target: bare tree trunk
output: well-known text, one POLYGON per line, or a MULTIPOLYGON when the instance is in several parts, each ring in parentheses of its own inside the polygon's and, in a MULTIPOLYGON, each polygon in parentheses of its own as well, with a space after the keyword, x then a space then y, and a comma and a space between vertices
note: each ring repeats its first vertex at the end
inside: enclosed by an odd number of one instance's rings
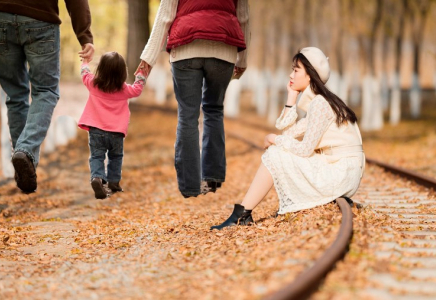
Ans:
POLYGON ((380 94, 382 105, 383 111, 387 111, 389 104, 389 92, 390 88, 388 72, 388 64, 391 36, 389 36, 390 28, 385 28, 384 37, 382 43, 382 62, 380 79, 380 94))
POLYGON ((336 94, 346 103, 348 103, 349 77, 345 70, 345 62, 344 49, 345 43, 344 43, 346 36, 345 28, 348 24, 348 20, 347 15, 348 12, 345 0, 340 0, 336 2, 337 6, 338 14, 336 22, 333 26, 337 29, 332 39, 332 54, 333 52, 335 57, 334 61, 336 66, 336 72, 332 66, 332 61, 330 62, 332 71, 331 70, 330 78, 327 84, 330 90, 336 94))
POLYGON ((7 96, 0 86, 0 114, 1 118, 0 129, 0 151, 1 157, 0 162, 2 167, 1 170, 4 177, 9 178, 13 178, 14 174, 14 169, 11 160, 12 148, 8 123, 7 108, 5 104, 7 96))
MULTIPOLYGON (((150 31, 150 27, 148 18, 149 16, 149 0, 128 0, 128 28, 127 51, 127 56, 126 61, 129 72, 130 75, 135 71, 140 61, 140 56, 145 45, 149 37, 150 31)), ((129 78, 129 81, 132 82, 134 78, 129 78)))
MULTIPOLYGON (((363 130, 377 130, 383 127, 383 113, 380 94, 380 85, 375 76, 376 65, 375 60, 375 47, 377 34, 382 20, 383 2, 382 0, 376 0, 375 11, 375 16, 373 20, 368 43, 366 49, 368 56, 366 63, 366 68, 362 89, 363 94, 362 109, 362 119, 361 126, 363 130)), ((365 41, 361 40, 361 45, 365 46, 365 41)))
POLYGON ((402 0, 402 1, 398 15, 402 16, 404 17, 398 18, 399 22, 398 30, 396 38, 395 47, 395 65, 392 86, 391 98, 390 109, 390 123, 396 125, 394 124, 398 124, 401 118, 401 97, 400 76, 401 64, 402 52, 402 48, 405 32, 405 21, 409 11, 408 6, 408 0, 402 0))
MULTIPOLYGON (((425 25, 428 13, 430 11, 431 1, 429 0, 422 0, 414 4, 418 6, 417 11, 418 18, 416 23, 412 22, 412 24, 418 24, 414 27, 413 38, 413 64, 412 85, 410 93, 410 104, 411 114, 412 118, 419 118, 421 113, 421 91, 419 75, 420 71, 419 62, 420 64, 421 49, 424 33, 425 25)), ((415 19, 414 14, 412 14, 413 18, 412 21, 415 19)))

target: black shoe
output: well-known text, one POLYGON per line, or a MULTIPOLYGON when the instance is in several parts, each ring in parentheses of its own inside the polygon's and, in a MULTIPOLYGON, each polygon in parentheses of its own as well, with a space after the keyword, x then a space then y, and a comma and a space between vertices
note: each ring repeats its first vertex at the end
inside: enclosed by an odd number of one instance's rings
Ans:
POLYGON ((210 228, 211 230, 216 229, 220 230, 225 227, 239 225, 248 225, 254 222, 251 214, 252 210, 245 210, 244 206, 243 206, 239 204, 235 204, 234 209, 231 215, 226 221, 219 225, 213 226, 210 228))
POLYGON ((104 199, 108 197, 108 192, 104 186, 101 178, 96 177, 91 180, 91 185, 94 191, 96 200, 97 199, 104 199))
POLYGON ((123 192, 123 190, 121 186, 120 187, 119 182, 109 182, 108 184, 108 188, 114 193, 119 192, 123 192))
POLYGON ((15 177, 14 177, 18 187, 25 193, 33 193, 37 188, 37 177, 33 163, 29 157, 23 152, 18 151, 14 153, 12 159, 12 163, 14 167, 15 171, 15 177))

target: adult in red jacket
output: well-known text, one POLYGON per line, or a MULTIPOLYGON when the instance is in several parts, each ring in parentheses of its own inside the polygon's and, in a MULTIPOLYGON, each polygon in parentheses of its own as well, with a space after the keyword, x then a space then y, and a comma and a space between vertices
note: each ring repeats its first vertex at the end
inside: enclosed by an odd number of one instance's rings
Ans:
POLYGON ((175 165, 180 193, 186 198, 215 190, 225 181, 226 169, 225 142, 223 120, 223 106, 225 92, 232 76, 239 78, 246 69, 246 49, 249 37, 248 18, 249 20, 248 0, 162 0, 156 18, 150 38, 141 56, 141 62, 138 68, 144 68, 146 75, 150 72, 160 51, 164 49, 170 54, 175 94, 178 102, 178 117, 177 136, 175 146, 175 165), (203 131, 202 150, 200 155, 198 122, 201 107, 203 114, 203 131))
MULTIPOLYGON (((0 0, 0 85, 8 96, 6 101, 10 131, 14 152, 12 159, 17 185, 24 193, 33 193, 37 187, 36 168, 39 161, 40 146, 45 138, 51 121, 53 111, 59 98, 60 62, 60 39, 59 26, 61 22, 59 15, 58 0, 41 0, 37 1, 21 0, 0 0), (30 83, 32 101, 29 106, 30 83)), ((93 37, 90 31, 91 17, 87 0, 65 0, 66 6, 72 21, 74 31, 82 47, 78 55, 91 61, 94 52, 93 37)))

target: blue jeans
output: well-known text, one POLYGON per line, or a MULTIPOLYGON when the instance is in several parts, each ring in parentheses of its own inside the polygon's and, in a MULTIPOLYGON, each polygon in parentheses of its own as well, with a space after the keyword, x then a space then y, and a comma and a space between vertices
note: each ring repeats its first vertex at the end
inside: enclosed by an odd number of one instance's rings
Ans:
POLYGON ((60 45, 60 38, 59 25, 39 21, 28 17, 0 12, 0 84, 7 95, 6 103, 8 111, 8 118, 13 150, 25 152, 32 160, 36 168, 39 161, 40 146, 46 136, 51 120, 53 112, 59 98, 60 65, 59 61, 60 45), (29 106, 29 96, 31 90, 32 101, 29 106))
POLYGON ((223 119, 224 99, 225 93, 233 72, 234 64, 214 58, 195 58, 178 61, 172 63, 173 80, 175 93, 178 104, 178 117, 177 134, 175 146, 175 165, 179 189, 184 196, 196 196, 200 194, 201 180, 219 182, 224 182, 226 173, 225 139, 223 119), (203 131, 201 161, 200 156, 198 120, 200 115, 200 106, 203 112, 203 131))
POLYGON ((98 129, 99 128, 90 127, 89 132, 89 142, 90 154, 89 163, 91 174, 91 180, 97 177, 108 182, 119 182, 121 179, 123 156, 124 133, 110 132, 98 129), (106 176, 105 165, 106 153, 108 158, 107 169, 107 174, 106 176))

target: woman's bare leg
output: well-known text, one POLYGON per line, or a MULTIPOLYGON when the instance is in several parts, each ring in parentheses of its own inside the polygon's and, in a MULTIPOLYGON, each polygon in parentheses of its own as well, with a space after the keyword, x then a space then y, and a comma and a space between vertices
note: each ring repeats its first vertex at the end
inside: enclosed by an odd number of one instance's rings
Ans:
POLYGON ((261 163, 257 172, 246 194, 245 195, 241 204, 247 210, 251 210, 255 208, 267 194, 273 185, 273 179, 268 169, 261 163))

